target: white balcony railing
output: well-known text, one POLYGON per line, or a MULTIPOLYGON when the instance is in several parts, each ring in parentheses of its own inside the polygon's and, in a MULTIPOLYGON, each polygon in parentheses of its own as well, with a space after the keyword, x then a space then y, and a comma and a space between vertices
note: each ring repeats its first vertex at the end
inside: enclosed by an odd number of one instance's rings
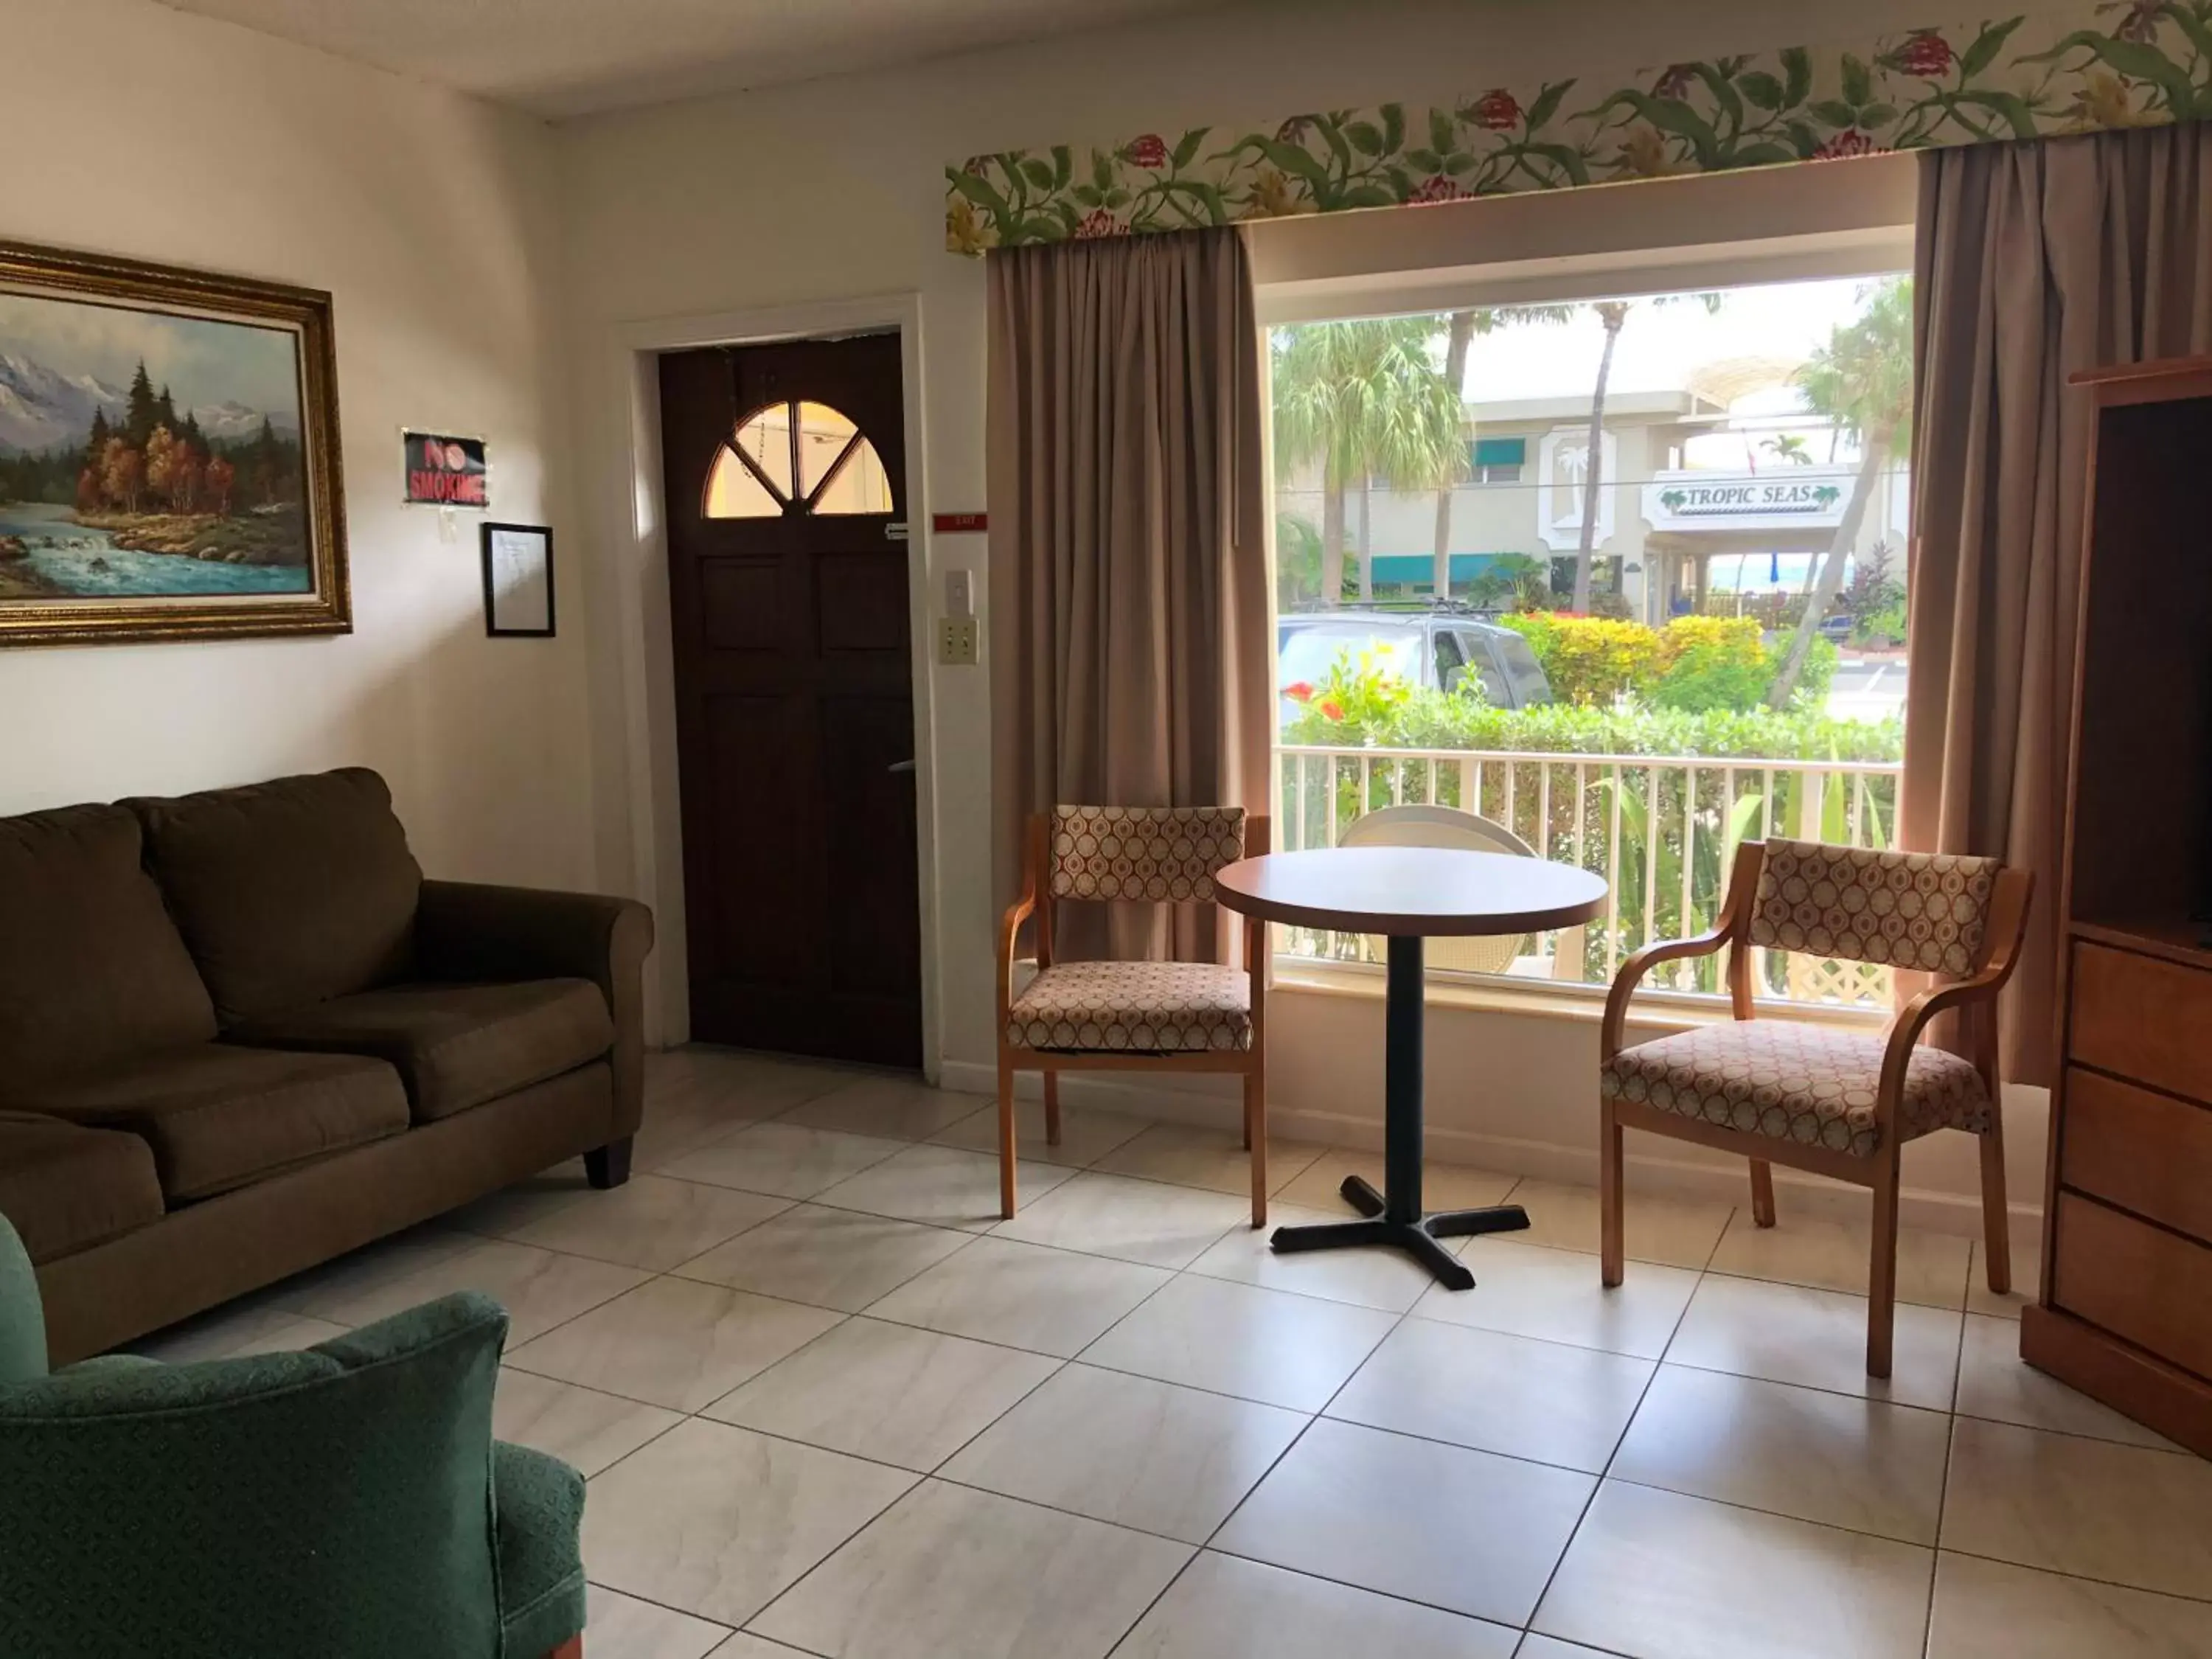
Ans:
MULTIPOLYGON (((1426 801, 1474 811, 1511 830, 1542 856, 1578 865, 1607 879, 1606 911, 1583 927, 1492 945, 1486 956, 1431 948, 1431 967, 1607 985, 1627 954, 1649 942, 1701 932, 1716 920, 1735 845, 1770 834, 1881 849, 1893 846, 1899 762, 1281 746, 1277 753, 1277 845, 1285 851, 1335 845, 1362 813, 1391 805, 1426 801)), ((1754 970, 1760 995, 1886 1008, 1891 988, 1885 969, 1762 952, 1754 970)), ((1376 940, 1313 928, 1279 927, 1278 952, 1294 957, 1353 963, 1380 960, 1376 940)), ((1720 993, 1717 957, 1663 965, 1650 982, 1677 991, 1720 993)))

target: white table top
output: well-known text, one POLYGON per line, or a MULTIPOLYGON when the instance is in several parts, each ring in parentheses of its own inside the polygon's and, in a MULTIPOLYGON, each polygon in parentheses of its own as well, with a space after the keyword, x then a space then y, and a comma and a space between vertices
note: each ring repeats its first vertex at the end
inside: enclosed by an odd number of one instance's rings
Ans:
POLYGON ((1604 878, 1572 866, 1516 855, 1456 849, 1364 846, 1273 854, 1239 861, 1221 870, 1214 878, 1219 902, 1231 909, 1264 920, 1351 932, 1431 937, 1520 934, 1574 925, 1598 913, 1608 890, 1604 878))

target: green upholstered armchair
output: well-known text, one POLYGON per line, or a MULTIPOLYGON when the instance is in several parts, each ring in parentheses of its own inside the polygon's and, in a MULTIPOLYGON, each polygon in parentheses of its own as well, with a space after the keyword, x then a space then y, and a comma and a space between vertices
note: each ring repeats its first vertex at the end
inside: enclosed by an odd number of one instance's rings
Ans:
POLYGON ((491 1438, 492 1397, 507 1318, 497 1304, 476 1294, 450 1296, 302 1352, 172 1366, 127 1356, 104 1357, 49 1374, 37 1284, 15 1234, 0 1218, 0 1655, 102 1659, 570 1659, 580 1653, 586 1595, 578 1542, 585 1483, 560 1461, 491 1438))

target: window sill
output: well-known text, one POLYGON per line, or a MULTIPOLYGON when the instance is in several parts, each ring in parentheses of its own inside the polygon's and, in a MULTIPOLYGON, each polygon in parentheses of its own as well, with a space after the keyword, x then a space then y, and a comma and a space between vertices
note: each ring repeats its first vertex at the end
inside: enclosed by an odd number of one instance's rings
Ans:
MULTIPOLYGON (((1595 1025, 1603 1020, 1606 988, 1547 981, 1444 980, 1431 975, 1426 987, 1425 1005, 1431 1008, 1505 1014, 1595 1025)), ((1270 989, 1378 1001, 1385 996, 1385 976, 1382 969, 1278 957, 1270 989)), ((1640 990, 1631 1006, 1632 1024, 1680 1031, 1732 1020, 1728 1004, 1721 999, 1657 989, 1640 990)), ((1884 1011, 1764 1000, 1755 1005, 1758 1018, 1863 1030, 1879 1030, 1888 1023, 1884 1011)))

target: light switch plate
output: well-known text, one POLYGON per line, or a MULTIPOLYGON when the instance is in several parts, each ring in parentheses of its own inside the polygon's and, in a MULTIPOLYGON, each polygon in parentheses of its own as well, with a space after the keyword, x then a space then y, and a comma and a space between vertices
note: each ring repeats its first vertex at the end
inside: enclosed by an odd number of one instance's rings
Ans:
POLYGON ((945 572, 945 610, 951 617, 972 617, 975 613, 973 597, 973 572, 965 568, 954 568, 945 572))
POLYGON ((939 663, 946 665, 975 665, 978 661, 978 630, 976 620, 971 617, 945 617, 939 619, 939 663))

